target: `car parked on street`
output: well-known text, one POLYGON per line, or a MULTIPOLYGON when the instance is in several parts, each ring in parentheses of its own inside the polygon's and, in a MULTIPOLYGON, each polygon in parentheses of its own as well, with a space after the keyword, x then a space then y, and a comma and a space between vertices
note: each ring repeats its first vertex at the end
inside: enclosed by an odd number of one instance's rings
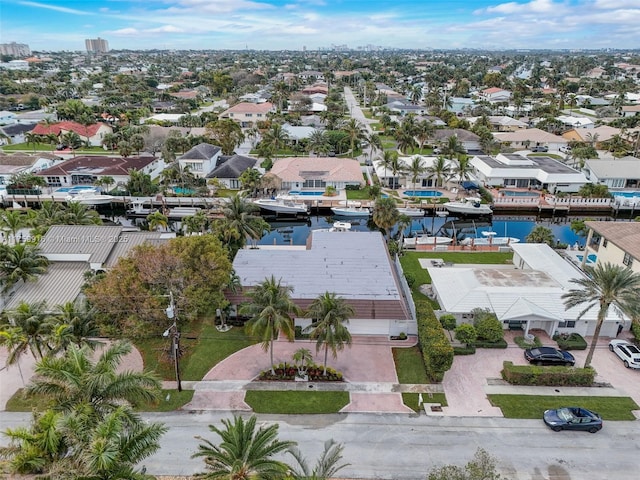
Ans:
POLYGON ((550 427, 553 431, 570 430, 574 430, 587 431, 591 433, 595 433, 602 429, 603 425, 602 419, 599 414, 583 408, 577 407, 565 407, 553 410, 546 410, 543 415, 543 419, 546 425, 550 427))
POLYGON ((640 369, 640 349, 639 347, 624 340, 619 340, 615 339, 610 341, 609 346, 609 350, 613 352, 622 360, 625 367, 628 368, 640 369))
POLYGON ((525 359, 530 363, 536 365, 570 366, 575 365, 575 358, 571 353, 551 347, 537 347, 535 348, 525 350, 524 355, 525 359))

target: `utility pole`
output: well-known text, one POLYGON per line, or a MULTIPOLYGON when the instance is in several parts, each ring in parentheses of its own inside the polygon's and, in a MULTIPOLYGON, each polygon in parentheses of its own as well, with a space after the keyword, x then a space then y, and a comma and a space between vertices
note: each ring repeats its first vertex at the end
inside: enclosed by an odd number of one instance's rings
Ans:
POLYGON ((179 363, 180 349, 179 347, 180 333, 178 329, 175 305, 172 291, 171 290, 169 295, 170 299, 170 304, 166 309, 166 314, 168 319, 174 319, 173 323, 163 334, 164 337, 171 335, 171 354, 173 354, 175 375, 177 384, 177 388, 180 393, 182 390, 179 363))

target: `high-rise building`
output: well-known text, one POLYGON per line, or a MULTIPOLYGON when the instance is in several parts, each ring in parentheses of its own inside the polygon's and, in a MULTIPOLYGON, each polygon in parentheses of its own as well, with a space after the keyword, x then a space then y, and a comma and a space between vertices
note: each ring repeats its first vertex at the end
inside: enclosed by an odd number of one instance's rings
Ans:
POLYGON ((7 55, 15 57, 27 57, 31 55, 31 50, 27 44, 19 44, 15 42, 0 44, 0 55, 7 55))
POLYGON ((108 41, 99 37, 96 39, 86 39, 85 42, 86 49, 88 53, 105 53, 109 51, 108 41))

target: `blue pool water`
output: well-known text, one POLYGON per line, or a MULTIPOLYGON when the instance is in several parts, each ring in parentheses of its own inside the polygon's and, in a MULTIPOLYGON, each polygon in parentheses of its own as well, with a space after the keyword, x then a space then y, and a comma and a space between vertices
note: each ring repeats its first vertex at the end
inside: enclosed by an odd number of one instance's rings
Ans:
POLYGON ((539 197, 539 192, 519 191, 505 190, 501 190, 500 193, 505 196, 526 197, 539 197))
POLYGON ((75 186, 73 187, 65 187, 59 188, 55 191, 58 192, 64 192, 68 193, 71 192, 71 193, 78 192, 84 190, 94 190, 97 188, 93 186, 75 186))
POLYGON ((407 190, 403 192, 405 196, 414 197, 438 197, 442 196, 442 192, 431 190, 407 190))
MULTIPOLYGON (((597 255, 595 254, 589 254, 587 257, 587 263, 596 263, 597 259, 597 255)), ((576 255, 576 258, 580 261, 582 261, 584 257, 583 255, 576 255)))
POLYGON ((640 191, 631 191, 617 192, 613 191, 615 192, 611 192, 613 196, 618 197, 631 198, 636 197, 640 197, 640 191))
POLYGON ((176 187, 172 187, 173 191, 177 194, 192 194, 196 193, 196 190, 190 189, 190 188, 176 187))
POLYGON ((293 190, 288 192, 289 195, 306 196, 323 196, 325 192, 323 191, 301 191, 293 190))

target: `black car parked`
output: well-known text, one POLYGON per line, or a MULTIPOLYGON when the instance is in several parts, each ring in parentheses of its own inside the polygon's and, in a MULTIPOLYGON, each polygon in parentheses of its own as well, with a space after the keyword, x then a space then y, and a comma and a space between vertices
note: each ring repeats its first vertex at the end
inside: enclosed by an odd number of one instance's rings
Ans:
POLYGON ((575 363, 575 359, 573 355, 566 351, 558 350, 552 347, 539 347, 525 350, 524 355, 525 359, 531 363, 537 365, 573 366, 575 363))
POLYGON ((602 429, 603 423, 599 414, 583 408, 575 407, 566 407, 554 410, 546 410, 543 415, 543 419, 546 425, 555 431, 568 430, 576 430, 587 431, 591 433, 595 433, 602 429))

